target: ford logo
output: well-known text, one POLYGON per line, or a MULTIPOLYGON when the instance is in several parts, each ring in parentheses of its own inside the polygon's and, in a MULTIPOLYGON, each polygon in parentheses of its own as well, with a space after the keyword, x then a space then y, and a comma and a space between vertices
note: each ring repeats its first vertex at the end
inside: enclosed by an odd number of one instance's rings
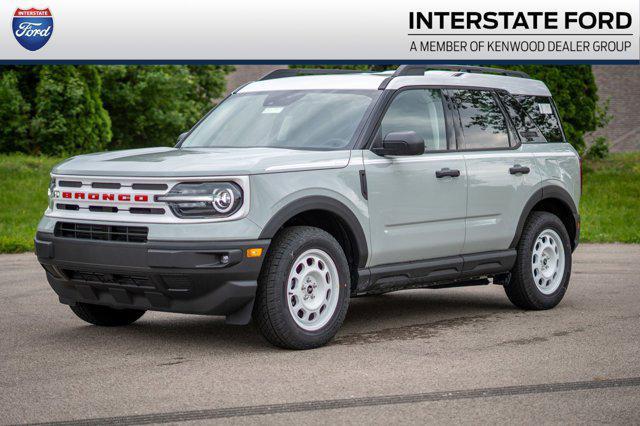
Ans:
POLYGON ((37 9, 33 8, 26 10, 18 8, 14 14, 12 26, 14 36, 19 43, 25 48, 31 51, 35 51, 43 47, 49 40, 53 31, 53 19, 49 9, 37 9))

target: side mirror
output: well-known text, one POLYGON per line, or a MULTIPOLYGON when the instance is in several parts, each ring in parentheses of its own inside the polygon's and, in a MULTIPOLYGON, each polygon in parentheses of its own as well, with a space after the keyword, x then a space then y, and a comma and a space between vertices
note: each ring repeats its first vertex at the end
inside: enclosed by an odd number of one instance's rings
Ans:
POLYGON ((425 151, 425 142, 415 131, 404 131, 402 132, 392 132, 386 135, 383 140, 381 146, 377 146, 372 149, 373 152, 379 155, 384 156, 390 155, 395 156, 399 156, 422 155, 425 151))
POLYGON ((178 144, 182 142, 185 138, 189 132, 185 132, 181 134, 180 134, 177 139, 177 142, 178 144))

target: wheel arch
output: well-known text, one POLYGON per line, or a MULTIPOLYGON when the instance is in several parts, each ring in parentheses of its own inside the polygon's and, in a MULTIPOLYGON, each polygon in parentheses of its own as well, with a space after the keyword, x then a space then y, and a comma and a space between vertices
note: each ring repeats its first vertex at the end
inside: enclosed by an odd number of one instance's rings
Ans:
MULTIPOLYGON (((271 239, 284 227, 298 220, 304 223, 316 218, 327 218, 327 222, 314 225, 329 231, 335 238, 337 230, 330 227, 337 225, 347 238, 349 248, 353 257, 354 268, 364 268, 368 259, 368 249, 366 235, 356 215, 343 203, 333 198, 325 196, 306 196, 293 201, 278 210, 264 227, 260 235, 260 239, 271 239)), ((337 238, 341 245, 346 242, 337 238)))
POLYGON ((577 247, 579 239, 579 229, 580 219, 576 205, 572 197, 566 190, 559 186, 555 185, 548 185, 537 190, 528 200, 520 216, 514 237, 509 248, 515 248, 519 242, 526 221, 532 211, 545 211, 554 214, 560 218, 569 234, 572 251, 577 247))

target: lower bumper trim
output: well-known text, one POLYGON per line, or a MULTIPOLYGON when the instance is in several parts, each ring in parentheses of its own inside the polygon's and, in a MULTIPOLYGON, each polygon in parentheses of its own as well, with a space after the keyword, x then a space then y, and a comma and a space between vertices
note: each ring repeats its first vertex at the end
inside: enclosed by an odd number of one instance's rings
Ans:
POLYGON ((62 303, 72 305, 80 302, 111 306, 109 307, 226 316, 229 323, 241 324, 249 322, 259 274, 264 256, 257 258, 247 258, 244 254, 247 248, 260 247, 266 253, 270 240, 262 240, 222 242, 164 242, 132 243, 77 240, 39 233, 35 240, 37 258, 47 272, 47 279, 62 303))

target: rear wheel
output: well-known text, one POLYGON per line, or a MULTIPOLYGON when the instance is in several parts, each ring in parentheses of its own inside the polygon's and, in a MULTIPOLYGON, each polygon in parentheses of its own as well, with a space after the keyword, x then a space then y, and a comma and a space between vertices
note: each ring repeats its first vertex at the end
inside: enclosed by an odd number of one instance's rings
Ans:
POLYGON ((109 327, 130 325, 144 315, 146 311, 142 310, 126 309, 116 309, 105 306, 82 303, 77 303, 76 305, 70 306, 71 310, 81 319, 94 325, 101 326, 107 326, 109 327))
POLYGON ((346 315, 349 298, 349 269, 345 254, 337 241, 328 233, 318 228, 299 226, 284 229, 273 241, 261 272, 253 315, 254 320, 263 336, 274 345, 290 349, 309 349, 324 345, 335 335, 346 315))
POLYGON ((568 234, 561 220, 555 215, 545 212, 533 212, 527 221, 517 248, 517 258, 510 282, 505 287, 505 292, 512 303, 520 308, 537 310, 554 308, 562 299, 567 289, 571 272, 571 248, 568 234))

